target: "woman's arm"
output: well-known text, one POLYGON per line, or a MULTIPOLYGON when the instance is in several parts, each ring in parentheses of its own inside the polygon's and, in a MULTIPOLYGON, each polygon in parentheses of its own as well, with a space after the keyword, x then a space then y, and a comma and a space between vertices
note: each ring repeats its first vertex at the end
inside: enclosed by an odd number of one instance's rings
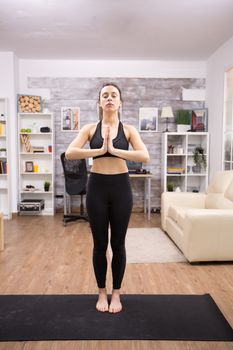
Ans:
POLYGON ((115 148, 113 146, 111 134, 111 130, 108 138, 108 152, 120 158, 127 160, 142 162, 146 163, 150 161, 150 157, 148 151, 139 134, 137 130, 132 126, 127 125, 129 126, 125 126, 126 130, 127 130, 129 143, 130 143, 133 149, 134 150, 123 150, 115 148))
POLYGON ((92 157, 98 156, 103 154, 106 153, 107 149, 107 141, 105 138, 103 145, 100 149, 85 149, 83 148, 88 140, 89 140, 90 134, 90 130, 95 126, 92 124, 88 124, 83 127, 80 131, 78 135, 71 143, 68 147, 65 153, 65 157, 70 160, 78 159, 82 159, 92 157))

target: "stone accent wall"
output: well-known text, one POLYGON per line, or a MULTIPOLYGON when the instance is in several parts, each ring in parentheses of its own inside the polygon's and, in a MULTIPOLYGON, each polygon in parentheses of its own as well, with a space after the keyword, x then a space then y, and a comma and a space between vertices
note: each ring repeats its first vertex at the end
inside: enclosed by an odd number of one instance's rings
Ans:
MULTIPOLYGON (((95 122, 98 120, 97 111, 97 103, 99 90, 104 83, 109 82, 114 82, 119 85, 122 91, 123 104, 121 120, 123 122, 131 124, 138 128, 139 122, 139 107, 156 107, 159 109, 158 132, 142 132, 141 136, 149 151, 152 162, 144 167, 152 172, 153 176, 152 183, 151 200, 152 208, 159 208, 161 195, 161 149, 162 131, 166 129, 164 121, 160 119, 161 107, 169 105, 172 107, 175 115, 177 109, 181 109, 204 108, 204 102, 196 101, 182 101, 182 87, 188 89, 201 89, 205 88, 205 79, 181 78, 102 78, 55 78, 45 77, 43 78, 29 77, 28 82, 28 88, 49 88, 51 98, 44 107, 48 108, 54 114, 55 128, 55 152, 56 156, 55 173, 55 195, 59 195, 63 193, 63 180, 61 175, 62 171, 60 160, 60 154, 65 151, 68 145, 77 134, 74 132, 61 132, 61 107, 67 106, 80 107, 80 121, 81 127, 87 123, 95 122)), ((133 179, 132 183, 134 198, 134 209, 138 208, 143 209, 144 184, 142 180, 133 179)), ((169 120, 169 131, 176 131, 175 117, 174 119, 169 120)), ((56 199, 56 208, 63 206, 62 199, 56 199)))

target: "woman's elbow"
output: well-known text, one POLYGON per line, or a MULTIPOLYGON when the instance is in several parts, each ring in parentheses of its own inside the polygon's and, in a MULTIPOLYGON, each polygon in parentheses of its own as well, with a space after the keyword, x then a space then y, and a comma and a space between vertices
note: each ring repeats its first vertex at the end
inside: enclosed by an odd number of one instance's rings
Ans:
POLYGON ((65 158, 68 160, 72 160, 73 158, 72 157, 72 153, 70 149, 67 149, 65 153, 65 158))
POLYGON ((150 156, 147 150, 143 152, 143 160, 141 160, 145 163, 149 163, 150 161, 150 156))
POLYGON ((145 163, 149 163, 150 161, 150 157, 148 153, 147 155, 145 155, 143 162, 145 163))

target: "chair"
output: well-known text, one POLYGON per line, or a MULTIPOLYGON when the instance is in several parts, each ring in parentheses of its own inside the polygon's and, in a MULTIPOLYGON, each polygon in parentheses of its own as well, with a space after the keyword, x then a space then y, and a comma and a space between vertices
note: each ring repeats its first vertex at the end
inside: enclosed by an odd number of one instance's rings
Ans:
POLYGON ((88 216, 84 212, 83 196, 86 194, 87 174, 86 159, 69 160, 65 158, 65 152, 63 152, 60 157, 64 173, 65 184, 64 185, 64 203, 66 204, 66 193, 70 196, 76 195, 80 195, 81 197, 80 211, 80 215, 74 214, 64 212, 63 221, 65 227, 67 223, 79 220, 83 220, 88 221, 88 216))

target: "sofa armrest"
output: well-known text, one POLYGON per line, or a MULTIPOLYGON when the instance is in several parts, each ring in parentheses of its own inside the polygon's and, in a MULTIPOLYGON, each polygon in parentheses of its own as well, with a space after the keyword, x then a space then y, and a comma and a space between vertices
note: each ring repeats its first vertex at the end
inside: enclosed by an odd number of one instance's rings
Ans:
POLYGON ((193 208, 204 209, 205 205, 205 202, 206 194, 204 193, 180 192, 163 192, 161 198, 161 223, 162 227, 166 232, 166 218, 168 214, 168 210, 169 206, 174 205, 176 205, 180 207, 193 208))
POLYGON ((184 223, 184 231, 183 252, 189 261, 210 260, 209 257, 216 257, 211 260, 233 260, 233 209, 210 209, 196 210, 194 209, 190 211, 187 211, 184 223))

